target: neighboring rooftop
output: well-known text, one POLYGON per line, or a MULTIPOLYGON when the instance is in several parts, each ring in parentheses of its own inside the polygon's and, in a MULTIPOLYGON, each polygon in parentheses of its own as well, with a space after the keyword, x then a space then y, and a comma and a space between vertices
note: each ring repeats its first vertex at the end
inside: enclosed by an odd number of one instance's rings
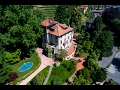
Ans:
POLYGON ((95 19, 96 18, 91 18, 87 20, 86 21, 86 22, 91 23, 93 23, 95 19))
POLYGON ((93 13, 101 13, 105 10, 92 10, 93 13))
POLYGON ((82 8, 84 9, 89 6, 87 5, 81 5, 80 7, 82 10, 82 8))
POLYGON ((49 26, 51 30, 52 29, 54 30, 50 31, 52 30, 47 31, 51 34, 52 34, 56 36, 60 36, 68 32, 73 30, 73 28, 69 26, 65 25, 67 24, 62 24, 56 21, 47 19, 48 20, 44 20, 42 23, 42 26, 49 26))

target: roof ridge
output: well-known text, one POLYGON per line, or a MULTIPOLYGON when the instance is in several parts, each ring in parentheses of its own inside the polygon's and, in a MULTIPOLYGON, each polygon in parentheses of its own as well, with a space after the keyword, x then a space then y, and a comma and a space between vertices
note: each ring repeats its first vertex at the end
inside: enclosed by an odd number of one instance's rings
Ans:
POLYGON ((59 25, 61 23, 57 23, 57 27, 60 28, 61 28, 61 29, 58 30, 58 36, 59 34, 60 36, 60 32, 59 31, 60 30, 63 28, 59 25))

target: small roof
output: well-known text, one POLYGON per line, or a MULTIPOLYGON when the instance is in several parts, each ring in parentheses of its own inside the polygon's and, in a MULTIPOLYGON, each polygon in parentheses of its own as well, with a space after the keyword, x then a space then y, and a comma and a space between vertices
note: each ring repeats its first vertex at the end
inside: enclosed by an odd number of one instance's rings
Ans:
POLYGON ((47 20, 42 21, 42 26, 49 26, 55 24, 59 23, 58 22, 50 19, 45 19, 47 20))
POLYGON ((105 10, 92 10, 93 13, 101 13, 105 10))
POLYGON ((83 9, 89 6, 87 5, 81 5, 80 8, 84 8, 83 9))
POLYGON ((95 19, 96 18, 91 18, 87 20, 86 21, 86 22, 91 23, 93 23, 95 19))

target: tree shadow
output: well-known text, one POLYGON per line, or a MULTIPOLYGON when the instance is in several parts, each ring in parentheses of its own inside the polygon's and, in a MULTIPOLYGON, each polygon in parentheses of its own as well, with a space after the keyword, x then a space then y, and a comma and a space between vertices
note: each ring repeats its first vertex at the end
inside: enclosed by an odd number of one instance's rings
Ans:
POLYGON ((120 58, 114 58, 112 62, 112 63, 119 72, 120 72, 120 58))

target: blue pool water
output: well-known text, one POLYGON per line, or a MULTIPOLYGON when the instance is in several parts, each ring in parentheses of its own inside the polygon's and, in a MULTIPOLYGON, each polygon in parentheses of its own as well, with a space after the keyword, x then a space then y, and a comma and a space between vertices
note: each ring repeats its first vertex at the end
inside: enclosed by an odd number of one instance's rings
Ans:
POLYGON ((30 69, 33 64, 33 62, 28 62, 23 64, 22 64, 18 70, 19 72, 23 72, 29 69, 30 69))

